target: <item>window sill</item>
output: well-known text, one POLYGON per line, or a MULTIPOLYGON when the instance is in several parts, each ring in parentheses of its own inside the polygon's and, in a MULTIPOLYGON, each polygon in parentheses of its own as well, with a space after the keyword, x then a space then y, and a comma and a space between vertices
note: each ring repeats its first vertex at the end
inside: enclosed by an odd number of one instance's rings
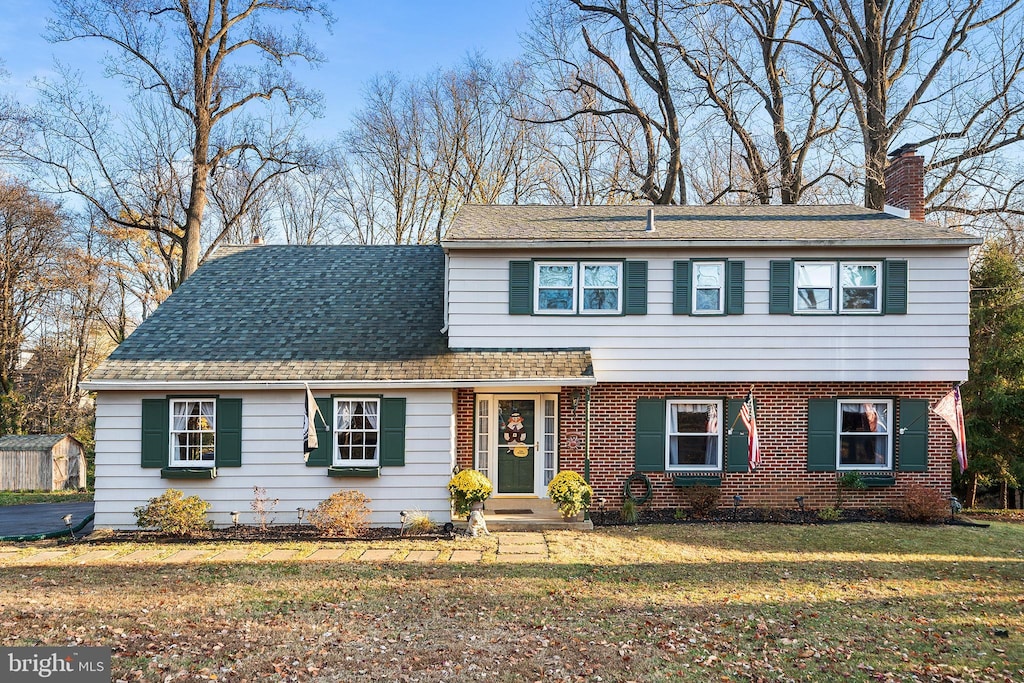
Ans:
POLYGON ((700 486, 721 487, 721 476, 715 475, 675 475, 673 478, 673 485, 676 487, 691 487, 700 486))
POLYGON ((329 477, 346 478, 380 478, 380 466, 368 467, 339 467, 333 466, 328 468, 327 473, 329 477))
POLYGON ((161 478, 172 479, 213 479, 217 477, 216 467, 203 468, 165 467, 160 469, 161 478))

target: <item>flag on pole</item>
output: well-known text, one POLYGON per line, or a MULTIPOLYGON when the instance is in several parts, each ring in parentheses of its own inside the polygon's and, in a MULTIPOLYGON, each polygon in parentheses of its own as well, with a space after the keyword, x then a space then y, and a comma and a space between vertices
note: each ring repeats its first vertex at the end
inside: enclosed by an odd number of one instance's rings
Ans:
POLYGON ((748 463, 751 471, 755 471, 759 466, 761 462, 761 458, 755 411, 754 400, 751 390, 740 408, 740 417, 746 427, 748 435, 748 463))
POLYGON ((319 414, 322 422, 327 425, 326 420, 320 411, 315 399, 312 394, 308 384, 305 385, 306 395, 306 411, 304 417, 304 460, 307 461, 310 453, 319 447, 315 425, 315 416, 319 414))
POLYGON ((966 434, 961 396, 958 385, 948 392, 931 410, 945 421, 953 431, 956 443, 956 456, 962 473, 966 471, 968 464, 966 449, 966 434))

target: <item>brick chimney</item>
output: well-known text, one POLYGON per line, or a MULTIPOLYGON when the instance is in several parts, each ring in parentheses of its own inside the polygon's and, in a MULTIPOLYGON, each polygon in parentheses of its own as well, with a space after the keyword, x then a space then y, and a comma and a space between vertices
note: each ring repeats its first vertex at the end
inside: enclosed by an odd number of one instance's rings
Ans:
POLYGON ((908 211, 910 219, 923 221, 925 217, 924 206, 924 158, 916 153, 917 149, 914 145, 904 145, 889 154, 890 160, 884 174, 886 193, 886 205, 908 211))

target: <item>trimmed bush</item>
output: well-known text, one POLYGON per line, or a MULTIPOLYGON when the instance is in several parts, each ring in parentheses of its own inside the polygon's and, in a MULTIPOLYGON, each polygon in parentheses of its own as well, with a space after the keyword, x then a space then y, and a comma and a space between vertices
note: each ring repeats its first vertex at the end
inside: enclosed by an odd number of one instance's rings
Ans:
POLYGON ((345 536, 352 537, 361 535, 368 529, 370 513, 368 505, 370 499, 361 492, 352 490, 343 490, 335 493, 320 503, 309 514, 309 523, 325 536, 345 536))
POLYGON ((205 516, 211 507, 210 503, 196 496, 184 497, 182 491, 175 489, 167 489, 164 493, 149 500, 148 505, 136 507, 134 513, 139 527, 153 529, 176 536, 190 537, 200 534, 209 529, 210 525, 205 516))
POLYGON ((705 518, 717 509, 720 496, 720 491, 717 487, 703 486, 696 486, 688 489, 686 495, 690 504, 694 517, 699 518, 705 518))
POLYGON ((900 509, 901 514, 904 519, 911 522, 935 524, 943 521, 950 513, 949 501, 937 491, 918 484, 909 485, 904 494, 900 509))

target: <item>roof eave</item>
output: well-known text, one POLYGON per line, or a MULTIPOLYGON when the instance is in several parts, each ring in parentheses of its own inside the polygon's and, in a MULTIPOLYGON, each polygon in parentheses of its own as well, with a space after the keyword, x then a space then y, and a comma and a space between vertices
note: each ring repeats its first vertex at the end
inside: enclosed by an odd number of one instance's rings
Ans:
POLYGON ((533 377, 506 379, 502 378, 476 378, 409 380, 317 380, 311 381, 287 380, 222 380, 214 381, 198 379, 154 380, 135 380, 126 378, 85 381, 81 386, 88 391, 164 391, 168 392, 235 391, 268 389, 281 390, 302 390, 308 385, 312 390, 322 389, 339 390, 364 390, 377 388, 398 389, 445 389, 493 386, 498 387, 548 385, 571 386, 595 386, 598 380, 593 376, 576 376, 572 377, 533 377))
POLYGON ((792 239, 766 240, 642 239, 574 240, 512 240, 506 239, 484 240, 454 240, 442 241, 441 246, 447 251, 455 249, 476 250, 545 250, 613 247, 618 248, 674 249, 687 248, 747 248, 760 249, 783 248, 811 248, 834 247, 857 248, 900 247, 968 247, 983 244, 982 238, 964 235, 945 238, 923 239, 896 238, 892 239, 792 239))

